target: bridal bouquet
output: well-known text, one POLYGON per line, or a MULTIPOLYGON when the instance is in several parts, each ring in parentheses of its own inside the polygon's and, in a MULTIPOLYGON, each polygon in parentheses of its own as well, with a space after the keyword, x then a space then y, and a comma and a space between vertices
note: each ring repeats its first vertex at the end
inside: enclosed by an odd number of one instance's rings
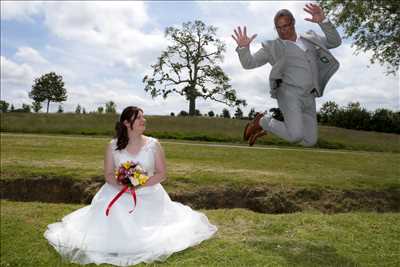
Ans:
MULTIPOLYGON (((146 173, 143 169, 139 164, 132 161, 127 161, 119 166, 115 172, 115 176, 118 182, 124 186, 120 192, 112 199, 108 206, 106 210, 106 215, 107 217, 112 206, 121 196, 121 195, 129 190, 133 198, 134 204, 136 207, 136 194, 135 189, 145 184, 149 178, 146 173)), ((131 209, 130 213, 133 211, 131 209)))
POLYGON ((132 161, 127 161, 119 166, 115 173, 115 176, 118 182, 129 187, 137 187, 146 183, 148 179, 148 176, 144 175, 145 171, 143 169, 139 164, 135 163, 132 161))

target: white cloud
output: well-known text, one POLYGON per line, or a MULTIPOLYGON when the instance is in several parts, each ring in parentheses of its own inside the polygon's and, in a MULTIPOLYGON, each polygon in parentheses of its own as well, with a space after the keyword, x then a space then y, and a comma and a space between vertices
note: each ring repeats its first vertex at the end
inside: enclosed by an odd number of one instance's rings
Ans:
POLYGON ((369 63, 370 53, 359 53, 357 56, 350 44, 343 43, 339 48, 333 50, 341 65, 337 73, 333 76, 326 89, 324 97, 319 100, 320 104, 327 101, 332 100, 343 106, 347 105, 350 102, 359 102, 370 110, 374 110, 378 108, 386 108, 399 110, 399 78, 398 74, 394 76, 392 75, 385 75, 385 67, 378 64, 369 63))
MULTIPOLYGON (((31 44, 29 39, 22 41, 8 40, 2 42, 7 52, 1 59, 1 74, 2 98, 6 96, 9 101, 26 101, 28 92, 33 79, 49 71, 54 71, 63 75, 69 97, 64 106, 64 111, 73 111, 78 103, 85 107, 87 111, 94 110, 100 105, 113 99, 119 110, 128 105, 141 105, 147 114, 167 114, 188 109, 188 104, 184 97, 172 95, 165 100, 158 98, 154 100, 143 91, 142 77, 153 72, 150 67, 168 44, 163 32, 166 27, 175 24, 179 27, 183 21, 177 21, 178 13, 168 14, 173 22, 163 25, 156 24, 163 15, 155 13, 151 8, 152 2, 7 2, 1 1, 2 20, 16 20, 20 22, 28 22, 27 31, 33 27, 47 30, 42 43, 31 44), (7 47, 15 43, 15 47, 7 47), (4 90, 10 92, 3 95, 4 90)), ((247 25, 249 33, 257 33, 258 37, 251 46, 252 53, 261 47, 261 41, 277 38, 273 23, 274 14, 281 8, 289 8, 297 19, 296 26, 297 32, 303 32, 311 28, 321 33, 318 25, 304 21, 307 15, 302 9, 305 2, 272 1, 262 2, 193 2, 193 14, 187 15, 218 27, 217 36, 226 43, 227 49, 222 67, 231 79, 231 83, 239 97, 247 100, 249 106, 243 109, 246 115, 252 106, 258 110, 264 110, 276 106, 276 100, 270 98, 268 85, 269 65, 252 70, 244 70, 241 66, 235 51, 236 45, 231 36, 233 29, 239 25, 247 25)), ((354 50, 346 43, 332 51, 341 63, 341 67, 329 83, 324 97, 318 100, 318 105, 331 99, 344 106, 351 101, 358 101, 369 109, 380 107, 399 109, 399 91, 398 76, 385 76, 383 67, 376 65, 368 66, 369 54, 352 55, 354 50)), ((220 113, 224 105, 199 99, 196 107, 204 113, 210 110, 220 113)), ((168 5, 180 5, 169 1, 168 5)), ((232 113, 235 108, 228 108, 232 113)), ((57 103, 52 109, 56 110, 57 103)))
POLYGON ((33 22, 32 16, 41 14, 42 1, 0 1, 1 9, 1 20, 14 20, 23 22, 24 21, 29 22, 33 22))
POLYGON ((45 18, 45 23, 51 32, 61 38, 69 42, 76 42, 91 48, 91 54, 96 57, 101 58, 111 66, 122 64, 127 67, 133 69, 141 68, 142 58, 147 59, 152 54, 164 46, 165 42, 162 31, 156 29, 152 32, 145 32, 141 29, 150 21, 147 11, 146 5, 142 2, 64 2, 58 2, 52 4, 46 5, 45 18), (61 14, 57 10, 63 10, 61 14))
POLYGON ((5 10, 7 10, 5 18, 11 20, 17 20, 21 17, 32 19, 32 16, 39 13, 43 15, 44 19, 44 23, 51 33, 62 39, 67 46, 72 46, 80 52, 78 56, 84 56, 100 59, 109 66, 121 65, 134 70, 141 69, 143 60, 149 60, 154 58, 155 51, 159 51, 164 47, 166 43, 163 35, 163 31, 156 28, 149 32, 143 30, 144 26, 153 23, 147 13, 147 7, 144 2, 114 1, 110 2, 104 1, 96 2, 92 1, 88 2, 72 2, 45 2, 32 5, 27 5, 11 2, 11 4, 7 4, 5 10))
MULTIPOLYGON (((8 83, 18 85, 28 85, 32 82, 33 78, 33 72, 32 67, 24 63, 25 64, 18 64, 10 60, 5 57, 1 56, 1 79, 2 83, 8 83)), ((3 86, 2 89, 3 91, 3 86)))
POLYGON ((33 101, 29 97, 29 93, 35 77, 36 77, 34 69, 32 65, 25 63, 19 64, 5 57, 1 56, 1 77, 0 81, 1 95, 1 99, 11 103, 16 108, 22 107, 22 104, 29 104, 33 101))
POLYGON ((43 64, 47 63, 47 60, 42 57, 38 51, 30 47, 20 47, 16 53, 15 57, 24 62, 26 62, 34 64, 43 64))

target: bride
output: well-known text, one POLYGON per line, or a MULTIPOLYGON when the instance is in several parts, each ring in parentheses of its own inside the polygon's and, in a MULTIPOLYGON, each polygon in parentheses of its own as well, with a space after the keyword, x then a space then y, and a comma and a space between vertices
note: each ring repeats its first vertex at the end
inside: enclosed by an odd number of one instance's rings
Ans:
POLYGON ((146 121, 140 108, 130 106, 124 109, 116 126, 116 138, 107 146, 104 163, 104 171, 106 182, 96 194, 90 205, 77 210, 64 217, 61 222, 50 224, 44 235, 49 242, 63 257, 72 262, 82 264, 94 263, 99 264, 106 263, 121 266, 127 266, 144 262, 163 261, 173 253, 198 244, 209 238, 217 231, 217 227, 209 223, 205 215, 177 202, 172 201, 160 183, 166 179, 166 164, 163 150, 157 139, 143 135, 146 121), (128 161, 140 164, 146 172, 149 178, 144 186, 139 187, 136 191, 136 207, 130 192, 123 193, 119 199, 114 203, 106 217, 106 210, 113 198, 123 189, 123 185, 119 184, 115 176, 115 168, 128 161))

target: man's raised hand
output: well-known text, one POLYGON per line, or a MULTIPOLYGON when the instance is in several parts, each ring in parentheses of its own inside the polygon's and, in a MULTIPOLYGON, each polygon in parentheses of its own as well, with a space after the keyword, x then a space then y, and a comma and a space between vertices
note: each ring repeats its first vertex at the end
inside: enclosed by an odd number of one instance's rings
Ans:
POLYGON ((238 28, 234 30, 234 35, 231 35, 232 37, 236 42, 239 47, 249 47, 250 43, 256 38, 257 34, 252 35, 250 39, 247 35, 247 33, 246 26, 243 27, 243 33, 241 27, 239 26, 238 28))
POLYGON ((305 8, 303 8, 307 13, 311 14, 312 18, 305 18, 306 21, 309 21, 314 23, 318 23, 322 22, 325 18, 325 17, 324 13, 322 9, 319 5, 313 4, 309 3, 311 4, 306 4, 305 8))

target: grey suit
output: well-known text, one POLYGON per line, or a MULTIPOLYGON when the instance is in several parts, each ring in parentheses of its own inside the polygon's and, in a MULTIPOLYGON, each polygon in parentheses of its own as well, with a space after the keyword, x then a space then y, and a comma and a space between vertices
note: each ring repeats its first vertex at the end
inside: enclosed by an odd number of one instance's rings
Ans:
POLYGON ((284 117, 284 122, 277 121, 269 116, 264 116, 260 121, 261 127, 267 131, 273 133, 290 142, 299 142, 305 146, 313 146, 317 141, 317 127, 315 97, 322 96, 326 85, 331 76, 337 71, 339 64, 337 60, 331 54, 328 49, 338 47, 341 43, 341 38, 333 25, 329 21, 324 23, 319 24, 326 37, 319 36, 312 30, 299 37, 305 47, 305 52, 292 41, 279 39, 268 41, 262 43, 262 48, 252 55, 248 47, 237 48, 238 55, 243 68, 248 69, 256 68, 265 64, 269 63, 273 66, 269 76, 270 90, 271 97, 276 98, 284 117))

